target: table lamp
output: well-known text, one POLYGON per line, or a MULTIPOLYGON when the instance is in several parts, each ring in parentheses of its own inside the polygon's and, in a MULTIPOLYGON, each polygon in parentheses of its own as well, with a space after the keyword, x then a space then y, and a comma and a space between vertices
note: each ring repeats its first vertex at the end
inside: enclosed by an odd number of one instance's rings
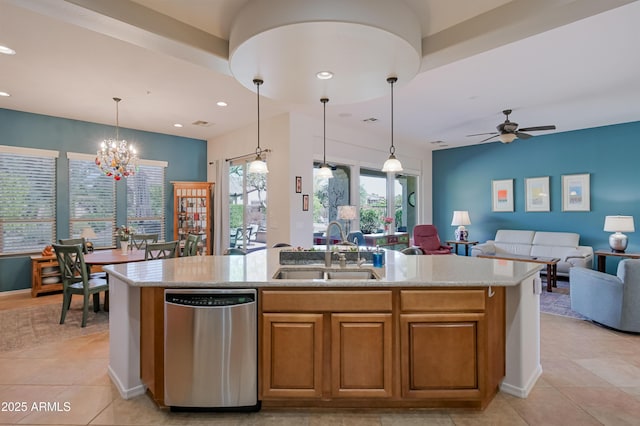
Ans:
POLYGON ((454 211, 451 226, 458 226, 455 232, 455 239, 458 241, 467 241, 468 236, 468 232, 465 227, 465 225, 469 225, 471 224, 469 216, 468 211, 454 211))
POLYGON ((89 240, 92 239, 97 238, 97 236, 94 231, 91 227, 86 227, 82 229, 80 236, 81 237, 85 239, 85 243, 87 251, 88 253, 93 252, 93 243, 89 240))
POLYGON ((607 232, 615 232, 609 236, 609 243, 613 252, 620 253, 624 253, 628 243, 628 237, 622 232, 635 232, 633 216, 621 216, 605 216, 604 231, 607 232))
POLYGON ((350 225, 351 221, 357 219, 357 210, 356 206, 348 205, 338 206, 338 219, 345 220, 345 236, 348 237, 350 230, 350 225))

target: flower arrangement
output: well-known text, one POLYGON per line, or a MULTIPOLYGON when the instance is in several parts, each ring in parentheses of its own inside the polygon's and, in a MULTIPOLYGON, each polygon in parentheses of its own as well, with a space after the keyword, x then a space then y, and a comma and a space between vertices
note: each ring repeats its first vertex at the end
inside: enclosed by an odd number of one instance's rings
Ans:
POLYGON ((129 241, 130 238, 134 231, 131 227, 128 227, 124 225, 123 225, 118 228, 117 234, 119 238, 120 241, 129 241))
POLYGON ((385 234, 386 233, 388 233, 391 223, 393 223, 393 217, 383 216, 381 219, 384 225, 385 234))

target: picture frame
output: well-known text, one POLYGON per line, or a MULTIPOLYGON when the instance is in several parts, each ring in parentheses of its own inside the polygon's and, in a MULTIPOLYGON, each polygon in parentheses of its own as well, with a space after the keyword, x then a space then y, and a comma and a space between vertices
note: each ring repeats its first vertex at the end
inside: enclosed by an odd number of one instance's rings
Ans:
POLYGON ((492 180, 492 212, 514 212, 513 179, 503 179, 501 180, 492 180))
POLYGON ((590 174, 588 173, 582 174, 562 175, 562 211, 590 211, 590 174))
POLYGON ((309 194, 304 194, 302 197, 302 210, 304 211, 308 211, 309 209, 309 194))
POLYGON ((300 176, 296 176, 295 179, 295 192, 298 193, 302 193, 302 177, 300 176))
POLYGON ((530 212, 550 212, 550 195, 549 176, 544 177, 526 178, 525 181, 525 211, 530 212))

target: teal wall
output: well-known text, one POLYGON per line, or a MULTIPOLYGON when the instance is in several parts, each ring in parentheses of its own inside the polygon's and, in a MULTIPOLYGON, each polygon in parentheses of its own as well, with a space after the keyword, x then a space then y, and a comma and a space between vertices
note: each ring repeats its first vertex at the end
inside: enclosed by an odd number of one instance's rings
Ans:
MULTIPOLYGON (((4 109, 0 109, 0 145, 56 150, 60 152, 57 162, 57 238, 68 238, 69 228, 68 167, 67 152, 95 154, 101 141, 115 136, 115 127, 111 126, 59 118, 4 109)), ((119 136, 136 146, 141 158, 148 160, 167 161, 165 194, 166 200, 166 222, 165 226, 167 238, 173 236, 173 193, 170 181, 207 181, 207 145, 206 141, 121 128, 119 136)), ((0 291, 31 288, 31 266, 29 256, 20 256, 0 257, 0 291)), ((118 207, 117 214, 117 224, 126 223, 126 181, 120 181, 116 185, 118 207)))
MULTIPOLYGON (((510 144, 492 143, 433 152, 433 196, 434 222, 443 240, 453 239, 454 227, 450 226, 453 210, 468 210, 472 224, 468 228, 471 240, 483 241, 493 238, 497 229, 527 229, 543 231, 577 232, 581 235, 580 244, 591 246, 595 249, 608 248, 608 233, 603 231, 604 219, 607 215, 633 215, 637 232, 629 234, 629 252, 640 252, 640 144, 638 140, 640 121, 624 124, 539 136, 526 140, 517 140, 510 144), (590 212, 562 212, 561 175, 590 173, 591 207, 590 212), (551 212, 525 212, 525 178, 550 176, 551 212), (514 178, 514 212, 491 212, 491 180, 514 178)), ((607 272, 615 272, 616 262, 609 258, 607 265, 607 272)))

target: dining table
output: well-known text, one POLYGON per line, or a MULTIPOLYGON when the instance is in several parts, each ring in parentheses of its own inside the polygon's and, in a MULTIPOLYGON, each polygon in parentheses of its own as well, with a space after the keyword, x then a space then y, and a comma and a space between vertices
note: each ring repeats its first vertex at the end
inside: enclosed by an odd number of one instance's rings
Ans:
MULTIPOLYGON (((119 248, 112 249, 98 250, 84 254, 85 264, 90 265, 92 267, 97 266, 101 267, 106 265, 145 261, 145 250, 137 250, 139 249, 128 250, 124 252, 119 248)), ((105 293, 104 310, 109 311, 109 293, 107 289, 105 293)), ((108 280, 108 274, 107 276, 107 282, 108 280)))

